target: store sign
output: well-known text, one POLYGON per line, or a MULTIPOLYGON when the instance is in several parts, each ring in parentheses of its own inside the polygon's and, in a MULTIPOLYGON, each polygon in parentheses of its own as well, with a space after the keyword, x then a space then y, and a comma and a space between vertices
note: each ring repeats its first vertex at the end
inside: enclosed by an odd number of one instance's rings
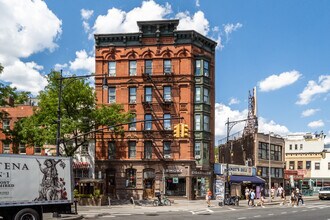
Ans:
MULTIPOLYGON (((235 175, 248 176, 252 176, 252 167, 244 166, 240 165, 228 164, 228 168, 229 175, 235 175)), ((225 164, 220 164, 220 175, 228 173, 227 172, 227 165, 225 164)))
POLYGON ((211 171, 199 171, 195 170, 197 171, 192 171, 192 175, 201 175, 206 176, 211 175, 211 171))

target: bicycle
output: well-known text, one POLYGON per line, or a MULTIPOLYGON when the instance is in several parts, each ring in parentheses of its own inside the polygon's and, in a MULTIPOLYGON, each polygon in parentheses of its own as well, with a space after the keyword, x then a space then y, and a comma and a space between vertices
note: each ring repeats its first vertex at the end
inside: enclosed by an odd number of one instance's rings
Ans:
POLYGON ((171 206, 171 201, 164 195, 162 199, 161 200, 160 196, 156 196, 159 197, 153 201, 153 206, 171 206))

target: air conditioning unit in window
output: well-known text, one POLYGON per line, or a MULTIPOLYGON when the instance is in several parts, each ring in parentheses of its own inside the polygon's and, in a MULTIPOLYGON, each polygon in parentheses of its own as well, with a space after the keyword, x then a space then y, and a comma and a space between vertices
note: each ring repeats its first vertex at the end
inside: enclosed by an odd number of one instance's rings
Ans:
POLYGON ((195 155, 195 160, 200 160, 201 158, 201 156, 199 155, 195 155))
POLYGON ((164 128, 166 130, 171 130, 171 127, 169 126, 164 128))
POLYGON ((129 130, 132 131, 136 131, 136 127, 130 127, 129 130))
POLYGON ((166 159, 170 159, 171 157, 171 155, 164 155, 165 160, 166 159))
POLYGON ((130 104, 136 104, 136 100, 130 100, 130 104))
POLYGON ((165 102, 171 102, 172 101, 171 98, 165 98, 165 102))

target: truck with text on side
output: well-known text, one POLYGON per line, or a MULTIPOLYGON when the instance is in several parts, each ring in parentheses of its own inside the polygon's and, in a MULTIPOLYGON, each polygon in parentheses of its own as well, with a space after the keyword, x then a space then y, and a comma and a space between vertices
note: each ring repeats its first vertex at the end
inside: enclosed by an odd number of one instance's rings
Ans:
POLYGON ((71 206, 73 202, 72 177, 72 159, 68 157, 34 156, 20 155, 0 154, 0 215, 3 219, 14 220, 21 220, 25 219, 42 220, 43 213, 71 213, 71 206))

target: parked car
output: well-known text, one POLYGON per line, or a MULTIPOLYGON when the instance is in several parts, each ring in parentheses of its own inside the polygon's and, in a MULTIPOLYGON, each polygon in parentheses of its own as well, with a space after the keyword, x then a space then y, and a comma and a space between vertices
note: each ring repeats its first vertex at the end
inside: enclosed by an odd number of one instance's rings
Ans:
POLYGON ((319 199, 323 200, 324 199, 330 199, 330 187, 322 187, 319 191, 319 199))

